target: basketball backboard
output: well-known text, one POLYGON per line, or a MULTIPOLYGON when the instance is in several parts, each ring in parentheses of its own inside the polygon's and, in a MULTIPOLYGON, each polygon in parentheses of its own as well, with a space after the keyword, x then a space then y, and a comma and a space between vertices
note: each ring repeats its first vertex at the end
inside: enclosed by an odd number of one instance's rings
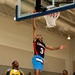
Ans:
POLYGON ((18 5, 16 7, 16 19, 17 21, 27 19, 41 16, 52 13, 65 10, 73 8, 75 8, 75 0, 18 0, 18 5), (44 8, 45 8, 49 9, 45 11, 41 11, 39 12, 33 13, 34 9, 34 8, 37 4, 37 6, 41 5, 43 9, 44 8), (37 2, 36 3, 36 1, 37 1, 37 2), (42 2, 39 2, 40 1, 42 2))

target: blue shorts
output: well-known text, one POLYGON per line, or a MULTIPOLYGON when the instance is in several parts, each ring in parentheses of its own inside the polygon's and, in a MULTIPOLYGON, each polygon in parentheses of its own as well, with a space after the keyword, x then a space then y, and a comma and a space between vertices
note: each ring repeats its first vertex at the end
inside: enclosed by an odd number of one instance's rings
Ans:
POLYGON ((39 69, 40 71, 41 72, 42 72, 44 59, 38 55, 34 55, 32 59, 33 69, 36 69, 34 70, 39 69))

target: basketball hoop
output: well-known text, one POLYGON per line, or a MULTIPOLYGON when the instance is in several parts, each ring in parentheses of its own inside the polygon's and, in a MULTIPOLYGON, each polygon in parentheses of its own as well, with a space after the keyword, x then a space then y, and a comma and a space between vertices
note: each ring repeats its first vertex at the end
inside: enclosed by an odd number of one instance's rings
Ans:
POLYGON ((59 12, 57 13, 49 14, 44 16, 45 20, 46 20, 47 28, 51 28, 56 26, 56 21, 60 14, 59 12))

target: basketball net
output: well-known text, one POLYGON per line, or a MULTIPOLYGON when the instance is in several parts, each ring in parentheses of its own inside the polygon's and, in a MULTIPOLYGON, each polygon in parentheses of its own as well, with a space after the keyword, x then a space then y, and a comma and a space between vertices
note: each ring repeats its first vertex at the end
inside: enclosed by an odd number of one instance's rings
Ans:
POLYGON ((49 28, 57 26, 56 25, 56 21, 60 14, 58 11, 57 13, 49 14, 44 16, 44 17, 46 21, 47 26, 45 27, 49 28))

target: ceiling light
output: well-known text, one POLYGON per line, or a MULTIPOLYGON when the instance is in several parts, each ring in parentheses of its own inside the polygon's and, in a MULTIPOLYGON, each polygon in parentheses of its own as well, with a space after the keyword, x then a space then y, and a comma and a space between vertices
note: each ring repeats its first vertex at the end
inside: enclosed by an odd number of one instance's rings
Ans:
POLYGON ((69 34, 67 38, 69 41, 71 38, 69 34))
POLYGON ((14 17, 14 20, 16 20, 16 17, 14 17))

